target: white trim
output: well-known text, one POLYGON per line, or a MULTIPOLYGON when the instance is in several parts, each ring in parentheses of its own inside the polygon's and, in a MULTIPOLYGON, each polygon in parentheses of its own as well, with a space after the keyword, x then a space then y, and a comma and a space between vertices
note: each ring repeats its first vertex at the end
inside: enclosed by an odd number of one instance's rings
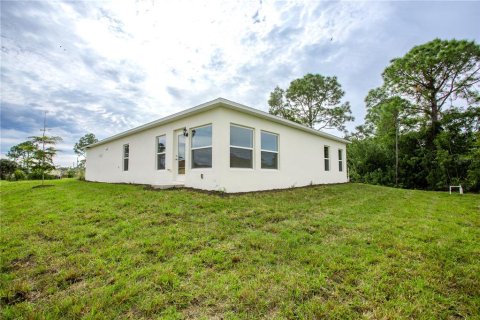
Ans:
POLYGON ((255 166, 255 154, 254 150, 255 144, 255 129, 251 127, 230 123, 229 132, 229 139, 231 142, 232 129, 231 131, 232 126, 235 127, 251 131, 251 147, 246 147, 234 145, 232 145, 230 141, 228 152, 229 152, 229 168, 234 170, 238 169, 247 170, 253 170, 255 166), (232 167, 231 164, 231 149, 233 148, 237 149, 250 150, 251 152, 251 167, 232 167))
POLYGON ((323 151, 324 167, 324 171, 325 171, 331 171, 330 160, 331 159, 330 154, 330 146, 326 145, 323 146, 323 151), (329 149, 328 150, 327 155, 327 157, 325 157, 325 148, 329 149), (325 164, 327 160, 328 162, 328 170, 327 170, 325 164))
POLYGON ((213 143, 213 127, 211 123, 209 124, 203 125, 190 128, 190 133, 191 141, 190 148, 191 150, 195 150, 199 149, 212 147, 213 143), (198 129, 208 127, 208 126, 212 127, 212 129, 211 140, 212 140, 210 145, 199 147, 193 147, 193 135, 192 131, 198 129))
POLYGON ((162 170, 166 170, 166 150, 167 152, 166 134, 161 134, 163 135, 156 136, 155 141, 155 152, 156 150, 155 157, 155 169, 158 171, 162 170), (158 148, 159 138, 161 137, 165 137, 165 141, 164 150, 163 152, 158 152, 158 148), (165 166, 163 169, 159 169, 158 166, 158 156, 163 154, 165 156, 164 165, 165 166))
POLYGON ((178 128, 173 130, 172 156, 172 163, 173 169, 172 167, 173 178, 176 183, 183 184, 185 180, 185 177, 187 172, 188 160, 187 162, 188 156, 188 152, 187 147, 188 139, 185 137, 183 132, 184 128, 178 128), (180 161, 178 155, 179 157, 179 138, 183 136, 184 142, 184 163, 185 161, 184 168, 184 172, 182 173, 179 172, 179 165, 180 161))
POLYGON ((252 137, 251 141, 252 147, 244 147, 230 144, 231 147, 235 147, 249 149, 253 149, 254 147, 254 142, 255 128, 238 124, 234 123, 230 123, 230 131, 229 129, 230 135, 230 140, 231 138, 231 128, 232 126, 243 129, 251 130, 252 132, 252 137))
POLYGON ((241 112, 249 114, 297 129, 332 140, 344 143, 350 143, 350 141, 337 137, 333 135, 316 130, 288 120, 270 114, 229 100, 222 98, 217 98, 217 99, 210 101, 163 118, 154 121, 109 137, 98 142, 87 146, 86 148, 90 148, 136 133, 155 127, 196 114, 218 107, 226 107, 241 112))
POLYGON ((190 148, 189 155, 191 159, 190 162, 190 166, 189 166, 191 170, 200 169, 209 169, 213 168, 213 127, 212 123, 208 123, 210 124, 207 124, 190 128, 189 133, 190 137, 190 145, 189 143, 190 148), (211 144, 207 146, 197 147, 193 147, 193 136, 192 131, 201 128, 209 127, 210 126, 211 128, 211 144), (212 156, 211 159, 211 166, 209 167, 194 168, 193 165, 194 165, 193 158, 193 151, 197 150, 206 149, 210 147, 212 156))
POLYGON ((279 153, 279 134, 276 133, 263 130, 261 130, 260 133, 260 169, 263 170, 271 171, 274 170, 279 170, 280 164, 279 165, 280 160, 279 153), (277 155, 277 161, 276 168, 262 168, 262 164, 261 160, 262 152, 272 153, 276 153, 277 155), (275 151, 263 149, 262 148, 262 140, 261 142, 262 137, 262 133, 264 133, 276 136, 277 142, 276 140, 277 150, 275 151))
POLYGON ((129 158, 130 152, 129 143, 125 144, 123 144, 122 149, 122 171, 124 172, 128 172, 130 168, 129 162, 129 158), (128 156, 125 156, 125 147, 128 146, 128 156), (125 170, 125 160, 127 160, 128 161, 127 170, 125 170))
POLYGON ((339 168, 339 172, 343 172, 344 170, 344 166, 343 153, 343 149, 339 148, 338 151, 338 160, 339 168), (340 170, 340 165, 341 167, 342 170, 340 170), (340 160, 340 156, 341 154, 341 158, 340 160))

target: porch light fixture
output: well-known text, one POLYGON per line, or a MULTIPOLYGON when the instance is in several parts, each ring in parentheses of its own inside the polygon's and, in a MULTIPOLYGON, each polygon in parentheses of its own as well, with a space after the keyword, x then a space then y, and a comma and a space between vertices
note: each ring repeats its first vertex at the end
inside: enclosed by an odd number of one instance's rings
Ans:
POLYGON ((188 131, 186 127, 184 127, 183 131, 183 135, 186 137, 188 137, 188 131))

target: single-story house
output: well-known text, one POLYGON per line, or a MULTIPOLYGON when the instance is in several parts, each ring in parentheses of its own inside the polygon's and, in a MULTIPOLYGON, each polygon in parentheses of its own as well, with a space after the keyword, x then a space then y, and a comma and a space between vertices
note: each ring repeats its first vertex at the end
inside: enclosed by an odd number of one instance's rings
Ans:
POLYGON ((86 180, 103 182, 145 184, 156 186, 180 186, 231 193, 296 187, 314 184, 344 183, 348 181, 346 161, 346 140, 222 98, 214 100, 126 131, 88 146, 86 150, 86 180))

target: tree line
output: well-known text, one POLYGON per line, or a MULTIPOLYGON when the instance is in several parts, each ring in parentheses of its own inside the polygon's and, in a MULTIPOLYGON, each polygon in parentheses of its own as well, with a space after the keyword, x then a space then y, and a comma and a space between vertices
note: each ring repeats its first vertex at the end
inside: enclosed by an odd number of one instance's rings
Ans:
POLYGON ((268 100, 270 113, 317 129, 335 128, 346 133, 346 137, 353 142, 347 147, 350 181, 401 187, 434 190, 445 190, 450 185, 461 185, 469 191, 480 191, 480 96, 479 92, 480 72, 480 46, 473 41, 436 39, 413 48, 404 56, 392 60, 382 74, 383 86, 371 90, 365 99, 366 113, 364 124, 357 126, 353 132, 346 132, 345 123, 353 120, 348 102, 341 103, 344 93, 336 77, 308 74, 302 78, 294 80, 286 90, 276 87, 268 100))
POLYGON ((14 146, 8 151, 7 156, 10 160, 5 159, 1 159, 0 165, 1 175, 2 179, 16 180, 35 179, 33 180, 49 178, 48 172, 54 169, 53 159, 58 151, 55 146, 58 142, 62 141, 62 138, 57 136, 49 136, 44 135, 40 136, 32 136, 28 140, 14 146))
MULTIPOLYGON (((308 74, 301 78, 292 81, 287 89, 276 87, 271 93, 268 101, 270 113, 315 129, 337 129, 353 142, 347 146, 349 175, 351 181, 400 187, 433 190, 445 190, 450 185, 461 185, 467 190, 480 191, 480 46, 473 41, 463 40, 435 40, 413 47, 404 57, 393 59, 382 74, 383 83, 380 87, 370 90, 365 99, 366 114, 363 125, 357 126, 353 132, 347 132, 345 123, 354 120, 349 102, 342 101, 345 94, 337 78, 315 74, 308 74)), ((54 168, 53 159, 57 152, 55 145, 61 138, 44 136, 34 137, 11 148, 7 155, 11 160, 1 159, 0 164, 1 179, 13 176, 19 179, 27 177, 33 179, 38 178, 54 168)), ((75 144, 74 151, 78 156, 84 157, 84 147, 97 141, 93 134, 87 134, 75 144)), ((83 167, 85 159, 81 160, 79 167, 83 167)))
MULTIPOLYGON (((6 156, 9 159, 0 159, 0 178, 3 180, 28 180, 51 179, 56 178, 56 175, 49 174, 56 168, 54 164, 54 158, 59 151, 56 147, 57 143, 62 141, 62 137, 42 135, 43 136, 34 136, 30 137, 25 141, 11 147, 6 156)), ((64 175, 68 177, 73 177, 77 175, 82 176, 85 165, 85 147, 98 141, 93 133, 89 133, 81 137, 72 150, 82 159, 77 163, 76 167, 68 168, 60 168, 64 175)))

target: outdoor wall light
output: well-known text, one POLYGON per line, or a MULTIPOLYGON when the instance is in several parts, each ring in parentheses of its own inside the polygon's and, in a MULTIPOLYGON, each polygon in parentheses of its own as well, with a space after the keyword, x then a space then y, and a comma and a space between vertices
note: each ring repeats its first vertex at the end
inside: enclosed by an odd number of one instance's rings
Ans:
POLYGON ((186 127, 184 127, 183 131, 183 135, 186 137, 188 137, 188 131, 186 127))

